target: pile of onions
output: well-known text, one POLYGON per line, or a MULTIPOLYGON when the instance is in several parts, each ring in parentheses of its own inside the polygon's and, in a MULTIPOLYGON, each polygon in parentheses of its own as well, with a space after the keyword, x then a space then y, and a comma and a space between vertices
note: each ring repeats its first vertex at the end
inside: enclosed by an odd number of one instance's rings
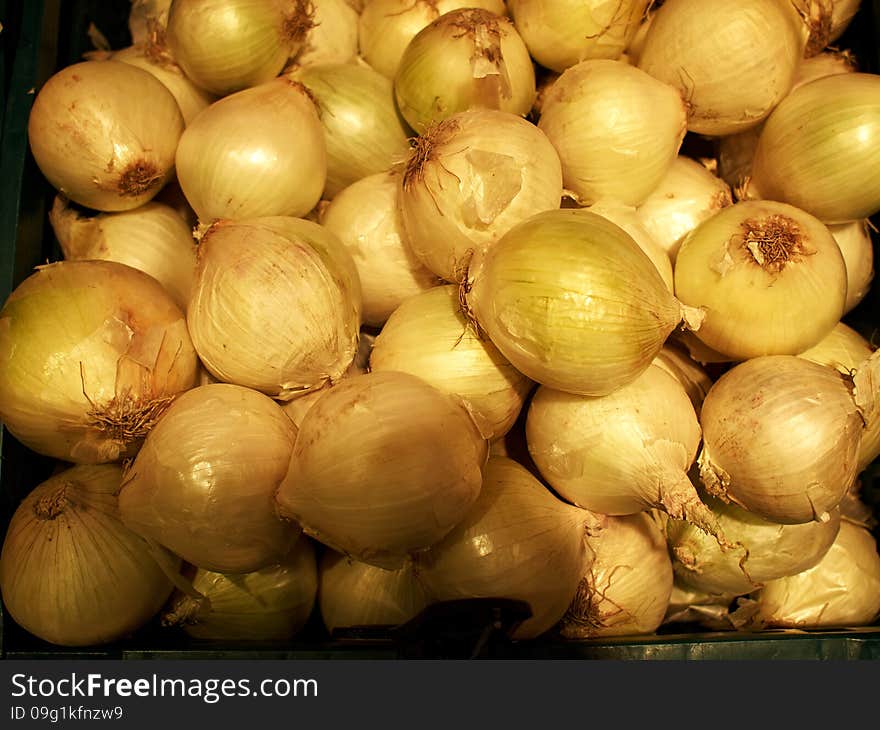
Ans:
POLYGON ((621 517, 595 515, 595 524, 587 524, 587 545, 593 556, 580 583, 573 600, 559 626, 560 633, 564 638, 575 639, 654 633, 663 621, 673 588, 673 572, 663 532, 648 512, 621 517))
POLYGON ((524 116, 530 111, 536 95, 534 67, 525 44, 508 18, 480 8, 465 8, 444 13, 417 34, 404 49, 394 80, 394 89, 399 111, 413 129, 422 134, 431 124, 472 108, 492 109, 524 116))
POLYGON ((299 536, 299 528, 278 518, 272 497, 286 471, 298 430, 273 400, 251 389, 223 383, 196 387, 178 398, 150 434, 127 472, 119 494, 120 515, 126 526, 149 541, 162 545, 198 568, 225 573, 242 573, 255 571, 281 561, 299 536))
POLYGON ((128 210, 148 202, 173 177, 176 147, 184 129, 184 120, 173 94, 151 74, 130 64, 110 61, 86 61, 65 67, 52 76, 39 90, 29 116, 28 135, 31 150, 40 170, 53 187, 75 202, 102 211, 128 210))
POLYGON ((676 89, 621 61, 611 60, 592 60, 579 63, 563 72, 544 97, 538 126, 552 142, 562 163, 563 181, 566 188, 584 206, 604 198, 611 198, 634 206, 638 205, 656 188, 668 171, 680 148, 686 132, 686 109, 683 99, 676 89))
MULTIPOLYGON (((84 646, 117 640, 140 628, 159 611, 174 587, 146 543, 120 521, 116 494, 122 478, 122 469, 115 465, 82 465, 65 469, 38 486, 21 502, 11 519, 0 557, 0 585, 4 606, 12 618, 29 632, 46 641, 67 646, 84 646)), ((165 554, 165 560, 174 565, 175 559, 165 554)))
POLYGON ((183 312, 157 280, 129 266, 112 261, 63 261, 42 266, 15 289, 0 311, 0 419, 16 438, 36 452, 70 462, 95 463, 116 461, 134 455, 148 432, 174 397, 195 385, 197 358, 187 331, 183 312))
POLYGON ((334 235, 316 223, 296 218, 277 216, 239 221, 219 221, 207 229, 199 244, 196 278, 187 311, 187 322, 193 343, 205 367, 220 380, 252 388, 285 401, 338 379, 350 365, 357 350, 360 319, 360 291, 357 272, 349 253, 334 235), (278 322, 290 322, 280 330, 278 322))
POLYGON ((370 373, 345 380, 325 392, 303 417, 286 476, 276 492, 279 514, 300 523, 306 533, 343 554, 386 569, 399 568, 409 554, 426 549, 446 536, 465 516, 480 493, 481 471, 488 449, 466 409, 457 399, 440 391, 414 375, 391 371, 370 373))
POLYGON ((225 574, 197 568, 190 583, 198 597, 177 590, 163 616, 162 623, 167 626, 179 625, 188 635, 198 639, 271 641, 290 639, 302 630, 310 616, 316 599, 318 582, 315 548, 308 538, 301 535, 282 562, 249 573, 225 574))
POLYGON ((671 331, 684 319, 698 327, 699 313, 683 307, 668 290, 655 266, 624 230, 590 211, 564 209, 540 213, 513 228, 470 266, 465 296, 468 308, 500 352, 519 370, 533 380, 559 390, 587 395, 604 395, 632 381, 651 364, 671 331))
POLYGON ((470 256, 488 248, 515 225, 538 213, 559 208, 563 190, 561 165, 553 147, 543 133, 532 124, 510 113, 490 110, 474 109, 453 116, 433 126, 414 141, 414 147, 406 162, 399 202, 409 246, 426 267, 448 282, 462 281, 470 256))
POLYGON ((419 578, 437 600, 495 597, 526 601, 531 607, 531 616, 516 628, 511 636, 515 639, 533 638, 548 630, 560 620, 569 606, 590 559, 583 532, 589 514, 559 500, 522 466, 505 457, 491 457, 484 469, 482 489, 476 503, 446 538, 418 558, 416 568, 419 578))

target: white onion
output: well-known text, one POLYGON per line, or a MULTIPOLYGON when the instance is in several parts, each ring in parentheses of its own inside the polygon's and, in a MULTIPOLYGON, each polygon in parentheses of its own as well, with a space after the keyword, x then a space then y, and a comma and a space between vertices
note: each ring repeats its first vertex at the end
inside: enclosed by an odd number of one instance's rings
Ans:
POLYGON ((674 584, 667 611, 662 624, 695 623, 715 631, 730 630, 732 626, 729 616, 730 605, 736 596, 724 594, 720 595, 707 593, 683 586, 676 580, 674 584))
POLYGON ((686 131, 686 112, 684 102, 677 90, 654 79, 644 72, 621 61, 607 60, 582 61, 567 69, 546 93, 538 125, 555 147, 562 163, 564 185, 584 206, 606 197, 637 207, 660 182, 678 153, 686 131))
POLYGON ((869 231, 870 221, 867 219, 845 223, 828 225, 829 230, 840 248, 846 265, 847 277, 847 293, 844 314, 848 313, 857 306, 868 293, 874 275, 873 252, 873 243, 869 231))
POLYGON ((323 64, 348 63, 355 59, 358 53, 358 27, 359 13, 345 0, 309 0, 311 26, 303 38, 301 46, 290 60, 294 65, 302 67, 323 64))
POLYGON ((652 364, 658 366, 674 377, 682 385, 690 400, 699 419, 703 401, 713 382, 703 367, 689 355, 684 346, 674 341, 668 340, 652 362, 652 364))
POLYGON ((133 43, 138 44, 148 42, 151 36, 158 31, 164 32, 167 21, 168 12, 172 0, 132 0, 128 18, 128 25, 133 43))

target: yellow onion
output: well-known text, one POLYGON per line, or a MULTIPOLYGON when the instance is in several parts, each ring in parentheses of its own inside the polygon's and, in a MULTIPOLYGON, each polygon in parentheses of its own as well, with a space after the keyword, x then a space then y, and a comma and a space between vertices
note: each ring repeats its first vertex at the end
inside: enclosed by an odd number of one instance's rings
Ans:
POLYGON ((436 275, 427 269, 410 249, 397 203, 401 179, 397 173, 384 172, 368 176, 353 183, 334 197, 321 213, 321 224, 336 235, 350 253, 357 269, 362 291, 362 318, 364 325, 381 326, 401 302, 440 283, 436 275))
POLYGON ((123 523, 139 535, 164 546, 198 568, 225 573, 241 573, 254 571, 281 561, 298 537, 299 528, 282 520, 275 513, 273 495, 286 470, 298 430, 271 399, 255 391, 235 385, 221 383, 196 387, 176 399, 150 434, 125 476, 119 495, 119 507, 123 523))
POLYGON ((874 276, 873 257, 873 245, 869 229, 871 222, 867 219, 846 223, 829 225, 828 228, 838 245, 845 261, 847 274, 847 294, 844 310, 845 314, 851 311, 864 299, 868 292, 874 276))
POLYGON ((390 79, 394 78, 404 51, 416 34, 443 14, 459 8, 481 8, 500 15, 506 15, 505 0, 366 0, 358 20, 359 48, 362 56, 370 66, 390 79))
POLYGON ((710 493, 775 523, 798 524, 814 520, 827 521, 856 478, 860 438, 864 424, 861 403, 874 394, 861 392, 865 384, 870 384, 872 365, 868 362, 853 394, 853 378, 799 357, 779 355, 753 358, 733 367, 716 381, 704 401, 702 411, 703 445, 699 460, 701 480, 710 493))
POLYGON ((97 259, 115 261, 125 264, 151 275, 162 284, 180 308, 185 312, 194 277, 196 258, 196 246, 191 230, 175 210, 154 200, 133 210, 87 216, 70 206, 65 198, 58 195, 49 214, 49 220, 66 260, 97 259))
POLYGON ((811 57, 835 41, 842 35, 857 12, 861 0, 789 0, 800 16, 809 32, 809 41, 806 53, 811 57))
POLYGON ((861 0, 824 0, 832 5, 831 21, 831 25, 828 42, 832 43, 840 38, 848 27, 858 11, 861 0))
POLYGON ((700 163, 687 157, 679 155, 673 162, 667 173, 657 186, 642 202, 637 209, 642 225, 674 262, 681 243, 685 236, 700 224, 733 203, 730 187, 700 163))
POLYGON ((387 570, 351 559, 329 550, 324 553, 319 566, 319 589, 318 598, 321 616, 325 626, 331 633, 339 629, 364 626, 397 626, 414 618, 432 602, 423 585, 417 579, 412 563, 408 562, 399 570, 387 570))
POLYGON ((151 36, 157 32, 164 32, 167 21, 168 12, 171 4, 171 0, 131 0, 131 6, 128 17, 128 27, 134 44, 149 42, 151 36))
POLYGON ((811 215, 790 205, 771 201, 747 201, 725 208, 699 225, 683 241, 675 263, 675 295, 685 304, 706 309, 706 318, 695 335, 709 347, 737 360, 764 355, 798 353, 820 341, 843 316, 846 296, 846 265, 840 249, 825 225, 811 215))
POLYGON ((560 72, 586 59, 601 58, 618 59, 639 27, 640 22, 650 4, 649 0, 626 0, 619 2, 604 0, 510 0, 509 7, 516 27, 534 59, 544 67, 560 72))
POLYGON ((469 109, 491 109, 524 116, 530 111, 536 96, 535 73, 527 48, 509 18, 478 8, 464 8, 443 14, 420 31, 405 48, 394 78, 394 89, 399 111, 413 129, 421 134, 432 124, 469 109))
POLYGON ((686 317, 691 326, 698 326, 699 313, 683 307, 670 293, 653 263, 623 229, 589 211, 564 209, 537 214, 509 231, 470 267, 465 296, 467 308, 501 353, 519 370, 533 380, 559 390, 590 395, 604 395, 633 380, 649 366, 670 333, 686 317))
POLYGON ((749 616, 746 627, 755 629, 776 628, 810 629, 824 627, 852 627, 872 624, 880 615, 880 558, 874 536, 866 529, 842 520, 837 538, 822 560, 815 566, 798 574, 769 582, 757 593, 753 601, 745 602, 741 599, 739 613, 749 616))
POLYGON ((197 568, 191 579, 191 586, 202 598, 176 592, 162 618, 163 626, 179 625, 187 635, 197 639, 230 640, 282 641, 296 636, 307 623, 316 599, 318 585, 317 566, 314 546, 308 538, 301 536, 282 561, 253 572, 233 574, 225 574, 197 568))
POLYGON ((311 26, 305 34, 298 50, 290 59, 291 64, 302 67, 323 64, 349 63, 358 56, 358 25, 359 13, 345 0, 308 0, 305 6, 309 6, 311 26))
POLYGON ((703 401, 713 382, 703 367, 688 354, 686 347, 679 343, 671 340, 666 342, 652 363, 664 370, 675 378, 684 388, 694 408, 696 414, 699 418, 703 401))
POLYGON ((693 360, 703 365, 734 362, 735 358, 716 351, 706 345, 700 340, 694 332, 687 330, 682 331, 678 330, 671 335, 670 340, 679 344, 685 348, 693 360))
POLYGON ((280 514, 301 524, 306 533, 328 546, 351 557, 384 568, 399 568, 410 553, 426 549, 441 539, 463 519, 480 492, 482 466, 488 448, 461 402, 414 376, 399 372, 380 372, 346 379, 326 391, 304 415, 287 474, 275 494, 280 514))
POLYGON ((279 74, 289 58, 301 44, 311 24, 306 0, 287 1, 283 0, 173 0, 167 17, 166 38, 171 54, 189 78, 199 86, 211 93, 222 96, 264 83, 279 74))
POLYGON ((688 130, 700 134, 717 136, 735 133, 757 124, 769 114, 791 88, 798 63, 805 52, 807 31, 796 12, 788 3, 777 0, 740 0, 733 4, 726 0, 667 0, 656 12, 639 58, 639 68, 657 79, 678 89, 689 105, 688 130))
POLYGON ((390 317, 377 337, 372 350, 370 364, 372 371, 401 371, 417 376, 444 392, 459 397, 472 416, 482 435, 489 440, 497 440, 511 429, 533 384, 504 358, 491 342, 477 337, 460 308, 458 287, 449 285, 435 288, 410 298, 401 304, 390 317))
POLYGON ((24 629, 45 641, 66 646, 83 646, 106 643, 122 638, 144 625, 159 611, 174 587, 146 543, 120 522, 116 494, 122 478, 121 467, 113 465, 68 467, 37 486, 17 508, 10 521, 0 557, 0 586, 5 610, 24 629))
POLYGON ((15 437, 37 453, 76 463, 111 462, 134 455, 148 432, 174 396, 194 386, 198 361, 186 328, 184 314, 157 280, 133 268, 113 261, 65 261, 41 266, 12 292, 0 313, 0 419, 15 437))
POLYGON ((835 508, 826 522, 809 522, 801 524, 779 524, 765 520, 734 505, 707 496, 705 500, 717 517, 718 522, 726 537, 736 545, 736 549, 723 551, 715 540, 684 522, 670 520, 667 526, 667 534, 675 575, 685 584, 707 593, 740 595, 751 592, 768 581, 799 573, 816 565, 828 551, 837 535, 840 524, 840 511, 835 508))
POLYGON ((483 486, 479 497, 465 517, 445 539, 417 558, 416 568, 419 578, 438 601, 474 598, 506 598, 525 601, 530 605, 532 615, 512 632, 513 639, 529 639, 543 634, 561 619, 570 603, 590 558, 585 542, 584 529, 588 514, 559 500, 522 466, 505 457, 491 457, 484 469, 483 486))
POLYGON ((178 144, 176 156, 177 177, 187 199, 201 221, 208 223, 219 218, 239 219, 275 215, 304 216, 318 203, 325 185, 327 166, 327 155, 323 129, 310 97, 301 85, 286 78, 280 78, 227 96, 213 104, 188 125, 178 144))
POLYGON ((570 606, 560 624, 560 634, 567 639, 585 639, 598 637, 652 634, 658 629, 665 616, 673 585, 673 571, 663 532, 648 513, 619 517, 595 514, 595 524, 589 524, 587 530, 587 545, 593 555, 570 606))
POLYGON ((491 110, 471 110, 457 114, 433 126, 417 139, 407 160, 399 203, 410 247, 427 268, 447 281, 458 282, 463 278, 469 258, 476 252, 485 250, 516 224, 539 212, 558 209, 562 195, 562 173, 558 157, 546 136, 532 124, 510 113, 491 110))
POLYGON ((588 60, 568 68, 545 94, 538 126, 555 146, 562 164, 564 186, 583 204, 587 205, 603 198, 614 199, 632 206, 638 206, 663 179, 677 155, 686 131, 686 111, 684 101, 677 90, 654 79, 646 73, 621 61, 609 60, 588 60))
POLYGON ((289 77, 304 84, 315 103, 324 132, 327 151, 327 177, 323 193, 324 199, 331 199, 350 184, 369 175, 387 171, 396 163, 403 159, 408 149, 408 130, 398 115, 395 105, 392 83, 370 67, 337 63, 312 65, 290 72, 289 77))
POLYGON ((766 121, 756 146, 748 190, 750 195, 785 202, 803 209, 826 223, 838 223, 869 217, 880 209, 880 180, 875 172, 880 161, 880 78, 874 74, 848 73, 820 78, 799 88, 784 99, 766 121))
POLYGON ((38 92, 28 119, 28 137, 31 151, 42 173, 53 187, 73 201, 96 210, 116 211, 134 208, 148 201, 173 177, 176 147, 184 129, 184 120, 173 94, 150 73, 129 64, 109 61, 86 61, 68 66, 55 73, 38 92))
POLYGON ((220 380, 252 388, 285 401, 338 379, 350 365, 357 349, 360 320, 360 288, 355 263, 336 236, 316 223, 296 218, 278 216, 237 221, 219 221, 210 227, 199 242, 195 284, 187 311, 187 322, 193 343, 203 363, 220 380))

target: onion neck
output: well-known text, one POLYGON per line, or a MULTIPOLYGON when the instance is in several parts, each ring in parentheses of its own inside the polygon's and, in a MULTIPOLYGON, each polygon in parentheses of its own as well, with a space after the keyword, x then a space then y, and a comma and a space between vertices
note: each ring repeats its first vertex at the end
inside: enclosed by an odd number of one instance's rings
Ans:
POLYGON ((657 505, 667 513, 671 518, 688 522, 716 539, 722 550, 729 550, 737 548, 737 544, 730 542, 724 535, 715 515, 706 504, 702 502, 696 489, 685 472, 670 472, 660 477, 658 486, 659 490, 657 505))
POLYGON ((34 513, 39 520, 53 520, 63 514, 71 502, 68 493, 73 485, 69 482, 65 482, 50 493, 41 496, 34 505, 34 513))

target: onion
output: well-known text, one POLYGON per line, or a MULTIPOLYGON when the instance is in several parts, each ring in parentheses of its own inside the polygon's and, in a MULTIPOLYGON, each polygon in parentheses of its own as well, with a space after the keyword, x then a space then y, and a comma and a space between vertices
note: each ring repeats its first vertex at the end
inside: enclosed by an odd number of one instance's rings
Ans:
POLYGON ((421 134, 432 124, 469 109, 492 109, 524 116, 530 111, 536 96, 535 73, 527 48, 509 18, 478 8, 464 8, 443 14, 419 32, 405 48, 394 78, 394 89, 399 111, 412 128, 421 134))
POLYGON ((826 522, 809 522, 801 524, 776 524, 737 507, 707 496, 705 501, 716 515, 718 522, 726 537, 737 545, 737 550, 723 551, 715 541, 685 522, 671 520, 666 528, 675 574, 682 582, 699 590, 716 594, 747 594, 768 581, 799 573, 816 565, 832 545, 840 527, 840 511, 834 508, 826 522))
POLYGON ((730 595, 719 595, 706 593, 682 585, 676 580, 674 584, 667 611, 662 624, 689 623, 696 623, 707 628, 718 631, 731 629, 729 611, 732 601, 737 597, 730 595))
POLYGON ((513 630, 512 639, 529 639, 543 634, 561 619, 572 599, 589 559, 584 536, 587 513, 560 501, 523 467, 508 458, 491 457, 484 469, 483 485, 479 498, 465 517, 446 538, 417 559, 416 569, 420 578, 437 601, 489 597, 526 601, 531 607, 531 616, 513 630))
POLYGON ((308 2, 304 0, 289 2, 285 0, 173 0, 169 11, 166 29, 166 39, 172 55, 188 77, 201 87, 211 93, 222 96, 267 82, 280 73, 288 59, 302 43, 311 25, 308 2))
POLYGON ((224 574, 197 568, 192 579, 192 588, 204 597, 198 598, 177 591, 163 616, 162 623, 167 626, 180 625, 185 633, 196 639, 280 641, 296 636, 307 623, 316 599, 318 583, 315 549, 307 537, 301 536, 282 562, 248 573, 224 574))
POLYGON ((172 93, 152 75, 141 69, 118 61, 86 61, 67 66, 53 75, 39 90, 29 116, 28 137, 32 153, 42 173, 53 187, 75 202, 97 210, 116 211, 134 208, 150 200, 173 177, 175 150, 184 128, 184 120, 172 93))
POLYGON ((429 270, 448 281, 457 282, 462 279, 469 259, 475 252, 487 249, 516 224, 539 212, 558 209, 562 195, 562 173, 558 157, 546 136, 532 124, 512 114, 490 110, 472 110, 457 114, 435 125, 416 140, 406 165, 399 201, 408 241, 413 251, 429 270))
POLYGON ((869 217, 880 209, 880 180, 875 172, 880 160, 880 76, 864 73, 849 73, 820 78, 801 87, 785 98, 767 119, 756 147, 748 191, 750 195, 786 202, 801 208, 827 223, 837 223, 869 217))
POLYGON ((790 0, 792 6, 797 10, 810 33, 807 55, 812 56, 839 38, 843 33, 858 10, 861 0, 790 0))
POLYGON ((712 385, 712 380, 701 365, 690 356, 683 345, 672 341, 667 341, 652 362, 652 365, 656 365, 674 377, 682 385, 691 401, 698 419, 699 418, 703 401, 712 385))
POLYGON ((408 130, 397 114, 392 85, 388 79, 368 67, 349 64, 323 64, 302 68, 290 73, 289 77, 302 83, 307 89, 316 105, 323 128, 327 150, 327 178, 323 193, 324 198, 331 199, 348 185, 369 175, 387 171, 406 156, 408 148, 408 130))
POLYGON ((675 262, 675 295, 686 305, 706 308, 706 318, 695 335, 711 348, 739 360, 761 355, 798 353, 815 344, 830 332, 843 315, 846 296, 846 266, 839 247, 825 225, 809 214, 792 206, 772 201, 746 201, 726 208, 702 223, 684 239, 675 262))
POLYGON ((331 633, 339 629, 364 626, 395 626, 403 624, 414 618, 432 602, 423 585, 417 580, 412 563, 408 562, 399 570, 387 570, 361 562, 349 559, 335 552, 327 550, 322 558, 319 571, 319 603, 321 616, 325 626, 331 633))
MULTIPOLYGON (((860 438, 863 428, 862 408, 856 405, 872 394, 860 392, 865 383, 859 374, 854 398, 853 379, 824 366, 793 356, 756 357, 734 367, 716 381, 703 403, 701 418, 704 442, 699 461, 701 479, 710 493, 775 523, 798 524, 814 520, 827 521, 855 479, 860 438)), ((863 375, 869 383, 873 364, 867 363, 863 375)))
POLYGON ((857 71, 856 60, 849 51, 843 51, 829 50, 811 57, 803 59, 799 63, 791 92, 816 79, 845 73, 851 73, 857 71))
POLYGON ((390 79, 395 77, 403 52, 415 35, 443 14, 462 8, 481 8, 499 15, 506 15, 505 0, 367 0, 359 18, 359 46, 362 56, 370 66, 390 79))
POLYGON ((829 43, 832 43, 840 38, 848 27, 858 11, 861 0, 829 0, 832 6, 832 10, 831 27, 829 37, 829 43))
POLYGON ((478 339, 460 309, 458 287, 449 285, 436 288, 408 299, 393 313, 375 340, 370 362, 372 371, 401 371, 417 376, 442 391, 461 398, 484 438, 491 441, 500 438, 511 429, 533 384, 510 364, 489 341, 478 339))
POLYGON ((295 65, 302 67, 324 64, 342 64, 352 62, 358 56, 358 12, 345 0, 309 0, 305 4, 310 7, 311 26, 306 33, 299 49, 290 60, 295 65))
POLYGON ((350 253, 357 269, 362 291, 362 318, 364 325, 381 326, 403 301, 440 283, 436 276, 423 265, 410 249, 397 203, 401 180, 398 174, 390 172, 371 175, 355 182, 336 195, 322 213, 321 224, 336 235, 350 253))
POLYGON ((318 203, 326 181, 327 159, 324 132, 313 103, 303 86, 284 77, 231 95, 214 103, 190 124, 180 139, 176 155, 177 174, 181 187, 200 220, 207 223, 220 218, 238 219, 276 215, 303 216, 318 203))
POLYGON ((738 132, 757 124, 769 114, 791 88, 798 63, 805 51, 807 31, 789 3, 776 0, 740 0, 733 4, 725 0, 667 0, 656 12, 639 59, 639 67, 657 79, 678 89, 689 104, 688 130, 699 134, 718 136, 738 132))
POLYGON ((594 556, 560 625, 560 632, 563 637, 571 639, 650 634, 659 628, 666 613, 673 585, 673 572, 663 533, 648 513, 641 513, 623 517, 596 516, 597 524, 587 528, 587 543, 594 556))
POLYGON ((697 161, 681 155, 674 160, 667 173, 657 186, 638 207, 638 214, 645 229, 674 262, 683 238, 700 224, 733 203, 730 187, 722 180, 713 174, 697 161))
POLYGON ((285 401, 338 379, 351 363, 357 350, 360 319, 360 286, 353 261, 339 240, 321 225, 300 219, 279 216, 238 221, 219 221, 210 227, 200 241, 194 290, 188 307, 187 322, 195 347, 204 365, 220 380, 252 388, 285 401))
POLYGON ((655 3, 650 3, 644 14, 642 19, 625 49, 624 55, 632 65, 638 65, 644 46, 645 40, 654 18, 656 10, 655 3))
POLYGON ((197 359, 185 325, 184 315, 157 280, 129 266, 109 261, 64 261, 42 266, 15 289, 0 312, 0 419, 16 438, 36 452, 71 462, 94 463, 114 461, 134 455, 147 433, 175 395, 195 385, 197 359))
POLYGON ((471 266, 465 288, 466 306, 502 354, 527 377, 556 389, 588 395, 604 395, 635 379, 646 368, 683 317, 696 324, 699 313, 683 309, 664 284, 656 268, 624 230, 586 210, 559 210, 540 213, 513 228, 471 266))
POLYGON ((564 186, 583 204, 590 204, 602 198, 611 198, 632 206, 638 206, 661 181, 678 153, 686 131, 686 111, 682 97, 675 89, 652 78, 644 72, 621 61, 592 60, 582 62, 566 70, 546 93, 538 126, 548 137, 558 152, 562 165, 564 186))
POLYGON ((620 2, 609 2, 605 0, 510 0, 509 7, 516 27, 534 59, 543 66, 559 72, 583 60, 598 58, 618 59, 638 29, 641 20, 650 4, 649 0, 624 0, 620 2))
POLYGON ((737 613, 752 614, 747 624, 748 628, 789 628, 852 627, 872 624, 880 615, 880 557, 875 540, 867 529, 843 521, 836 540, 822 560, 814 567, 796 575, 769 582, 757 595, 753 604, 745 603, 737 613))
POLYGON ((195 273, 196 249, 191 230, 178 214, 169 206, 153 201, 132 210, 113 213, 102 213, 91 217, 83 215, 69 204, 63 196, 58 195, 49 214, 49 220, 66 259, 100 259, 123 263, 151 275, 162 284, 180 308, 185 311, 195 273))
POLYGON ((153 34, 160 31, 164 33, 169 9, 171 4, 171 0, 132 0, 128 18, 128 26, 134 44, 147 43, 153 34))
POLYGON ((678 519, 686 519, 724 542, 713 515, 701 501, 687 474, 696 456, 700 441, 700 428, 693 406, 680 383, 660 367, 650 366, 634 381, 601 398, 566 393, 543 386, 538 388, 528 408, 526 435, 529 452, 544 479, 566 500, 589 510, 615 516, 633 514, 655 507, 678 519))
POLYGON ((152 431, 128 471, 118 496, 122 521, 139 535, 162 545, 197 567, 224 573, 251 572, 276 563, 284 557, 299 534, 298 528, 279 519, 274 510, 273 494, 284 475, 298 430, 271 399, 247 388, 222 383, 197 387, 179 397, 152 431))
POLYGON ((305 413, 287 473, 276 494, 279 513, 300 523, 307 534, 330 547, 359 560, 388 569, 400 567, 408 554, 427 548, 445 536, 464 517, 480 492, 481 478, 480 468, 486 457, 486 442, 481 438, 469 414, 457 400, 410 374, 384 371, 344 380, 329 390, 305 413))
POLYGON ((874 276, 873 259, 873 245, 869 230, 870 223, 869 219, 864 219, 847 223, 829 225, 828 228, 838 245, 845 261, 847 274, 847 293, 844 313, 848 313, 858 305, 867 294, 874 276))
POLYGON ((9 524, 0 557, 0 585, 5 610, 27 631, 48 642, 68 646, 84 646, 114 641, 140 628, 158 612, 172 590, 172 583, 160 568, 146 544, 119 520, 116 493, 122 478, 122 469, 114 465, 68 467, 37 486, 16 509, 9 524))

